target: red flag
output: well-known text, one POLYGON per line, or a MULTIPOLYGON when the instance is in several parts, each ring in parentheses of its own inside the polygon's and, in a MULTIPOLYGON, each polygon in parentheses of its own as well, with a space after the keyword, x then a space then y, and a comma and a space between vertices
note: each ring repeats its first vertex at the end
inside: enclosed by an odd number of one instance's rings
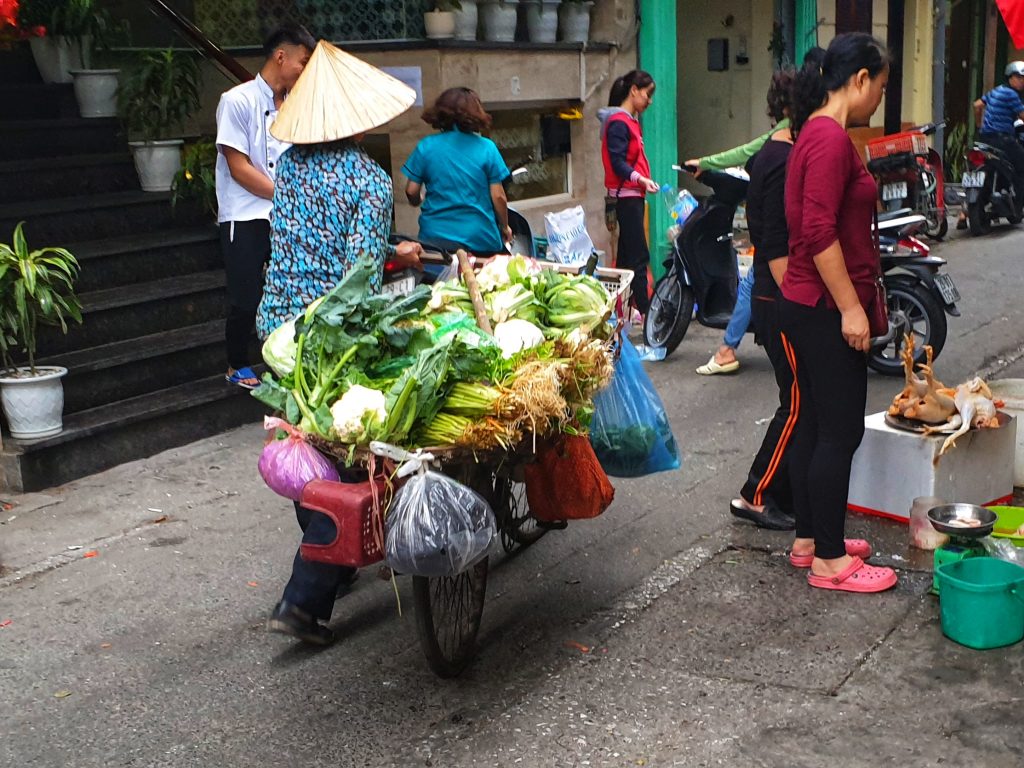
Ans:
POLYGON ((1006 26, 1016 48, 1020 49, 1024 48, 1024 0, 996 0, 996 3, 1003 17, 1006 26))

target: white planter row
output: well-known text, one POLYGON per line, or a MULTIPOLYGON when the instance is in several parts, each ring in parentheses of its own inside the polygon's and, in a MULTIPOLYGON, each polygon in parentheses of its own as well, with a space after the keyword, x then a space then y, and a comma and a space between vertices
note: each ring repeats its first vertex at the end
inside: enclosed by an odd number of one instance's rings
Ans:
POLYGON ((563 2, 559 0, 461 0, 462 9, 457 11, 433 11, 424 15, 427 37, 433 39, 477 40, 478 21, 482 23, 484 40, 491 42, 514 42, 518 18, 518 5, 524 5, 530 42, 552 43, 557 40, 560 29, 563 42, 586 42, 589 37, 590 13, 594 2, 563 2))

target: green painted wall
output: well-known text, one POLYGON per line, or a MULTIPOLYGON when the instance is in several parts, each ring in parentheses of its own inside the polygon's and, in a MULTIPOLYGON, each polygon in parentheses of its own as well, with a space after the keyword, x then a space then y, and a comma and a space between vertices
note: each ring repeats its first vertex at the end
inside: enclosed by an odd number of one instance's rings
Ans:
MULTIPOLYGON (((677 184, 676 174, 670 167, 678 161, 677 68, 677 3, 673 0, 639 0, 639 67, 651 73, 656 83, 655 99, 642 118, 645 147, 655 181, 673 186, 677 184)), ((666 233, 670 223, 667 207, 659 196, 648 196, 649 228, 652 270, 656 278, 662 275, 669 248, 666 233)))

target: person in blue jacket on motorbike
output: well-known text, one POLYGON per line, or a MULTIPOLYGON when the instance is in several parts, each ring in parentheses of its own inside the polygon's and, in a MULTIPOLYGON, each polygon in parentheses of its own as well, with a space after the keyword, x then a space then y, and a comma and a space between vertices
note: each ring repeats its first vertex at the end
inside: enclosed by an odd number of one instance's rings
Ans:
POLYGON ((980 126, 979 139, 1003 151, 1013 165, 1016 172, 1014 184, 1018 198, 1024 197, 1024 147, 1017 137, 1014 124, 1017 119, 1024 119, 1024 102, 1021 97, 1024 92, 1024 61, 1012 61, 1006 68, 1004 72, 1007 82, 996 87, 974 102, 976 124, 980 126))

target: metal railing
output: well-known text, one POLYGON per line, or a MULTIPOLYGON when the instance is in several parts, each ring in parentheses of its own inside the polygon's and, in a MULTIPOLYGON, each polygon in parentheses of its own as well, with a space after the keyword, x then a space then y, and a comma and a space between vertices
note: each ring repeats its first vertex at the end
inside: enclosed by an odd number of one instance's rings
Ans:
POLYGON ((149 5, 152 11, 160 17, 165 19, 181 34, 204 56, 213 62, 229 76, 239 82, 245 82, 253 79, 254 75, 232 56, 228 54, 211 40, 202 30, 171 7, 163 0, 149 0, 149 5))

